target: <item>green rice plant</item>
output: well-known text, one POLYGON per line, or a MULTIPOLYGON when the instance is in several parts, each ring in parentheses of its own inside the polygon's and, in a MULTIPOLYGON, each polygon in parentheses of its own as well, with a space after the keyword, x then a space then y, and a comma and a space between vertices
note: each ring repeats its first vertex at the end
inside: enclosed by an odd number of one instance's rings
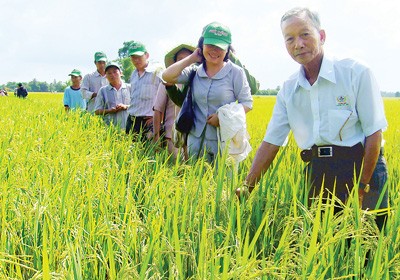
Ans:
POLYGON ((389 179, 387 185, 390 194, 387 227, 380 233, 373 221, 382 212, 359 210, 357 192, 345 204, 341 213, 334 213, 334 201, 324 203, 320 200, 308 207, 307 192, 304 182, 304 165, 299 156, 299 151, 291 137, 250 197, 239 202, 234 192, 244 179, 251 165, 251 161, 264 135, 275 101, 273 97, 255 97, 254 110, 248 114, 248 129, 251 136, 252 154, 240 165, 237 173, 231 172, 229 161, 224 154, 213 166, 201 159, 194 163, 171 160, 166 151, 158 148, 153 143, 143 144, 134 142, 118 128, 105 126, 99 117, 79 111, 65 113, 62 107, 62 94, 30 94, 26 100, 11 97, 1 99, 0 142, 0 279, 395 279, 400 278, 400 264, 399 163, 400 145, 397 141, 400 103, 399 99, 384 99, 389 126, 384 135, 386 140, 385 155, 388 162, 389 179))

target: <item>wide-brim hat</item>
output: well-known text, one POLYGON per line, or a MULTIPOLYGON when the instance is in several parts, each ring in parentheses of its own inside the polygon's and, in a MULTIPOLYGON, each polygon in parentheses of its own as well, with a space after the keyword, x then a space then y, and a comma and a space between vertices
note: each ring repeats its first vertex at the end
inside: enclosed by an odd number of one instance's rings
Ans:
POLYGON ((175 60, 176 58, 176 54, 183 49, 186 49, 192 52, 194 52, 196 48, 194 46, 186 44, 182 44, 169 51, 165 56, 165 61, 164 59, 165 65, 165 67, 168 67, 176 62, 175 60))

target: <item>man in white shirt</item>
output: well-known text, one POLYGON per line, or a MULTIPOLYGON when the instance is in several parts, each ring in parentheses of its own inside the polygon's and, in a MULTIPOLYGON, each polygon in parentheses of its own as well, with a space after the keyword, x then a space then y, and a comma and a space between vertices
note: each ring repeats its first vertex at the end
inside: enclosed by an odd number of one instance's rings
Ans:
POLYGON ((96 70, 92 73, 85 75, 82 82, 81 89, 83 97, 86 101, 87 105, 87 111, 91 113, 95 112, 95 100, 98 92, 100 88, 109 84, 106 77, 105 70, 107 60, 107 56, 102 52, 96 52, 94 56, 94 62, 96 66, 96 70))
MULTIPOLYGON (((293 59, 301 65, 300 70, 287 80, 278 94, 272 117, 262 143, 257 152, 245 183, 250 191, 269 167, 291 130, 298 146, 301 150, 302 159, 308 163, 305 176, 308 177, 310 186, 309 199, 310 203, 318 197, 322 188, 324 198, 329 197, 329 192, 334 193, 342 202, 346 201, 353 187, 357 188, 361 204, 364 209, 387 208, 387 190, 380 205, 376 205, 387 178, 386 164, 381 146, 383 142, 382 131, 387 127, 382 98, 375 79, 369 68, 351 59, 335 60, 324 54, 323 46, 326 37, 325 32, 320 26, 319 15, 305 8, 296 8, 287 12, 281 19, 281 27, 287 50, 293 59)), ((238 188, 237 194, 241 195, 243 190, 238 188)), ((378 226, 382 226, 383 221, 377 221, 378 226)))

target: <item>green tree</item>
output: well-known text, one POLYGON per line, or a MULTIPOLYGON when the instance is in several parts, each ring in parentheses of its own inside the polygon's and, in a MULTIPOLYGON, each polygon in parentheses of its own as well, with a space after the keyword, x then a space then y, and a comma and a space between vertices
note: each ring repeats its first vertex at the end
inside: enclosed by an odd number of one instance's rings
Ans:
POLYGON ((70 80, 69 80, 65 82, 58 81, 54 80, 50 85, 49 87, 51 92, 64 92, 65 88, 69 85, 70 80))
POLYGON ((130 58, 128 57, 120 59, 119 60, 119 64, 121 65, 122 75, 125 82, 129 82, 130 78, 130 77, 132 73, 135 69, 135 68, 131 62, 130 58))
POLYGON ((278 92, 280 88, 279 86, 275 89, 259 90, 257 93, 257 95, 277 95, 278 92))
POLYGON ((134 41, 123 42, 123 47, 118 50, 118 54, 119 58, 118 57, 117 61, 121 67, 123 78, 125 82, 129 82, 131 74, 135 69, 135 68, 131 62, 129 55, 129 51, 134 41))
POLYGON ((30 91, 34 92, 38 92, 40 91, 39 82, 35 79, 34 79, 26 85, 27 90, 30 91))
POLYGON ((47 82, 39 82, 39 91, 42 92, 49 92, 49 86, 47 82))
POLYGON ((12 92, 17 88, 17 84, 19 83, 16 82, 8 82, 5 87, 7 87, 5 88, 9 91, 13 91, 12 92))
POLYGON ((123 47, 118 50, 118 55, 120 59, 124 58, 129 57, 129 51, 131 47, 134 42, 134 41, 123 42, 123 47))

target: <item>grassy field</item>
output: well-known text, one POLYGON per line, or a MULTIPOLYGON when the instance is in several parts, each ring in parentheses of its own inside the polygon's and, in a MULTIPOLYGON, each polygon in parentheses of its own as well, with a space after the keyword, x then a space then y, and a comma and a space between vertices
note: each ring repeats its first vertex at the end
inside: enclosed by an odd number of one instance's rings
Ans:
POLYGON ((350 199, 341 216, 333 216, 333 206, 317 204, 310 209, 304 206, 305 200, 302 173, 304 166, 294 141, 279 153, 273 165, 249 199, 240 203, 233 193, 247 173, 256 149, 263 138, 275 99, 271 97, 255 97, 255 109, 247 115, 253 153, 240 167, 237 176, 228 176, 225 162, 214 167, 201 160, 195 166, 170 161, 164 151, 157 151, 154 146, 133 143, 124 134, 104 126, 98 117, 78 112, 67 114, 63 110, 61 94, 32 94, 25 100, 9 97, 0 98, 1 117, 0 124, 0 279, 400 279, 400 197, 398 192, 400 177, 400 144, 397 138, 400 133, 400 99, 385 99, 385 106, 390 128, 384 133, 389 173, 390 208, 386 231, 379 232, 372 220, 377 211, 366 212, 358 209, 356 199, 350 199))

